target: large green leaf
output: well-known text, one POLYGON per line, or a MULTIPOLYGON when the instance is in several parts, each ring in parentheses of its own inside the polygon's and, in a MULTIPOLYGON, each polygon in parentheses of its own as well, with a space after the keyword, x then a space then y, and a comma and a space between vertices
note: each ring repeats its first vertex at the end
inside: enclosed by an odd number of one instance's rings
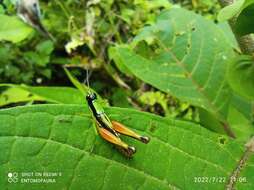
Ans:
POLYGON ((0 41, 10 41, 14 43, 17 43, 27 38, 33 31, 33 29, 21 21, 18 17, 12 16, 8 16, 0 14, 0 19, 1 23, 0 28, 0 41))
POLYGON ((143 134, 151 136, 151 142, 146 145, 124 137, 125 141, 137 147, 137 152, 132 159, 126 159, 115 149, 95 134, 90 115, 86 107, 70 105, 35 105, 37 106, 19 107, 0 111, 0 189, 39 189, 94 189, 119 189, 146 189, 150 190, 177 189, 208 189, 219 190, 224 189, 226 185, 246 190, 254 188, 254 158, 250 151, 245 149, 243 144, 224 136, 215 134, 192 123, 175 120, 164 119, 157 116, 128 109, 111 108, 106 110, 110 117, 121 122, 143 134), (28 178, 36 179, 40 178, 47 179, 51 177, 21 177, 26 172, 61 172, 61 176, 52 177, 57 183, 21 183, 20 181, 28 178), (18 173, 19 183, 8 183, 8 173, 18 173), (236 175, 247 182, 241 183, 239 180, 233 183, 229 182, 229 178, 236 175), (239 162, 242 167, 239 171, 239 162))
POLYGON ((85 98, 80 92, 79 90, 73 88, 67 87, 36 87, 21 85, 4 84, 0 84, 0 87, 7 87, 7 90, 3 91, 0 95, 0 106, 8 105, 9 104, 22 102, 33 101, 44 101, 52 103, 67 104, 84 104, 86 103, 85 98))
POLYGON ((174 95, 180 99, 187 101, 195 105, 206 109, 215 114, 221 119, 226 115, 230 96, 225 75, 227 67, 227 63, 233 55, 232 50, 223 32, 213 23, 192 12, 178 8, 161 14, 156 24, 145 28, 141 32, 134 40, 131 45, 132 48, 127 48, 120 46, 116 47, 119 55, 116 61, 121 58, 121 64, 124 63, 127 68, 140 79, 154 86, 159 89, 174 95), (151 45, 146 47, 146 53, 138 51, 140 46, 146 43, 151 45))

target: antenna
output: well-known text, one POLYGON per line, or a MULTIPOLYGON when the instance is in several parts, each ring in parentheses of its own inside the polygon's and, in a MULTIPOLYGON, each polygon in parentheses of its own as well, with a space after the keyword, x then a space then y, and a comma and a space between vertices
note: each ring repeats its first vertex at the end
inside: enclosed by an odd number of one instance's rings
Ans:
POLYGON ((86 77, 84 81, 85 85, 86 84, 88 88, 88 94, 90 94, 91 93, 89 81, 89 71, 86 67, 86 77))

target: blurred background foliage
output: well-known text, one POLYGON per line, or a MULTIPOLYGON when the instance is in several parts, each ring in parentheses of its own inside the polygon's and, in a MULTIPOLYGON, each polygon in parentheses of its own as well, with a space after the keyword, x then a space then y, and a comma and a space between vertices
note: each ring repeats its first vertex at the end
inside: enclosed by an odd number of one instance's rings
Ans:
MULTIPOLYGON (((176 117, 191 120, 198 121, 198 116, 196 108, 178 100, 148 85, 129 75, 124 75, 115 65, 108 54, 108 50, 111 45, 125 43, 131 41, 141 28, 154 22, 156 15, 165 9, 169 9, 173 4, 182 6, 203 15, 208 19, 216 21, 216 17, 220 9, 219 4, 214 0, 177 0, 173 1, 165 0, 152 0, 154 1, 143 0, 69 0, 63 1, 59 0, 41 0, 42 18, 43 23, 48 30, 55 38, 57 42, 53 42, 41 36, 38 32, 34 31, 24 40, 18 43, 0 42, 0 83, 6 83, 23 84, 35 86, 72 86, 61 67, 67 67, 80 81, 84 81, 86 74, 85 68, 90 70, 90 85, 94 89, 112 105, 122 107, 134 107, 138 109, 155 113, 165 116, 176 117)), ((6 7, 0 6, 0 14, 11 15, 16 15, 15 7, 10 0, 4 0, 6 7)), ((7 88, 3 87, 0 89, 4 90, 7 88)))

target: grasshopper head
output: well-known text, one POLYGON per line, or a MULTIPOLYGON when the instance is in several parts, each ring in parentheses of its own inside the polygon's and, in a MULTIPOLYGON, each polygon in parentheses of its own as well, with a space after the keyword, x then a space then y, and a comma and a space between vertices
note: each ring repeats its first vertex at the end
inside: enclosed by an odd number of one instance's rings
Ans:
POLYGON ((92 101, 97 99, 97 95, 94 93, 88 93, 88 96, 87 94, 86 99, 88 102, 92 102, 92 101))

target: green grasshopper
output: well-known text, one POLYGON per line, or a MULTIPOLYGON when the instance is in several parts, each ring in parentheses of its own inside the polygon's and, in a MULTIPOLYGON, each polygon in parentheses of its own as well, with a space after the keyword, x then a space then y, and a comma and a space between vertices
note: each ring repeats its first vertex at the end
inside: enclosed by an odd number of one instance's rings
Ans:
MULTIPOLYGON (((89 107, 92 113, 93 117, 96 122, 96 128, 98 133, 102 138, 111 143, 115 145, 121 153, 122 153, 127 157, 131 158, 136 151, 135 147, 130 146, 121 140, 120 135, 120 134, 128 136, 138 140, 146 144, 150 141, 149 137, 143 136, 140 135, 136 133, 122 124, 116 121, 111 121, 109 118, 106 114, 103 108, 99 102, 95 93, 90 91, 89 87, 87 88, 88 92, 86 96, 86 100, 89 107)), ((66 72, 68 76, 72 82, 83 94, 85 93, 82 85, 71 75, 67 69, 65 69, 66 72)))
POLYGON ((96 121, 96 127, 98 132, 102 138, 111 143, 117 146, 122 153, 126 156, 128 157, 132 157, 132 156, 136 151, 135 147, 130 146, 124 142, 120 139, 120 134, 126 135, 138 140, 146 144, 151 140, 147 136, 142 136, 129 129, 122 124, 116 121, 110 121, 109 117, 106 114, 103 108, 98 102, 97 97, 95 93, 89 93, 86 97, 87 102, 90 109, 91 110, 96 121))

